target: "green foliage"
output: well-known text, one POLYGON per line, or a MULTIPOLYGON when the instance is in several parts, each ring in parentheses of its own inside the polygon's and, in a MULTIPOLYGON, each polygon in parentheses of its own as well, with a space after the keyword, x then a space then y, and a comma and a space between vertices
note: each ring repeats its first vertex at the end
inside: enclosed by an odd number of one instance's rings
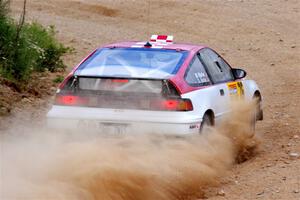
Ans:
POLYGON ((53 82, 56 83, 61 83, 64 79, 64 77, 60 75, 57 76, 57 77, 53 79, 53 82))
POLYGON ((29 71, 30 59, 28 60, 29 55, 27 54, 31 52, 26 51, 26 40, 23 38, 19 38, 19 41, 16 40, 17 36, 17 28, 12 20, 4 18, 0 18, 0 64, 1 66, 0 73, 4 75, 6 78, 19 80, 28 75, 29 71))
POLYGON ((66 67, 63 62, 61 58, 63 55, 71 51, 71 49, 64 46, 55 39, 55 31, 53 25, 46 29, 38 23, 26 24, 23 29, 23 33, 22 33, 27 40, 30 41, 29 47, 34 54, 35 58, 35 65, 33 66, 33 70, 38 71, 43 71, 48 70, 52 72, 63 69, 66 67))
POLYGON ((65 66, 61 57, 72 50, 64 46, 55 39, 55 31, 53 26, 46 28, 37 23, 24 24, 20 30, 18 25, 7 15, 7 1, 3 0, 0 0, 0 75, 11 80, 22 81, 27 81, 33 71, 43 71, 47 70, 52 72, 60 70, 64 70, 66 66, 65 66))
POLYGON ((5 17, 7 14, 9 10, 9 6, 10 0, 0 0, 0 18, 5 17))

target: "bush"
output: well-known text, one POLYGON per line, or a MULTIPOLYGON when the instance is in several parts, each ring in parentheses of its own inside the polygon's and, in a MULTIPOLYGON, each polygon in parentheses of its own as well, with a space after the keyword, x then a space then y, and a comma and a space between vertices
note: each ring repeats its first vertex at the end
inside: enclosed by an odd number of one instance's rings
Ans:
POLYGON ((63 62, 61 58, 62 56, 71 51, 71 48, 65 47, 55 39, 55 30, 53 26, 51 26, 47 29, 37 23, 31 23, 33 24, 28 24, 24 26, 22 33, 27 40, 30 41, 29 48, 34 52, 35 58, 35 62, 32 70, 39 71, 45 71, 46 69, 52 72, 63 69, 66 67, 63 62))
POLYGON ((28 76, 30 69, 29 69, 31 58, 28 59, 30 51, 26 50, 26 40, 23 38, 19 38, 18 42, 16 39, 17 28, 12 20, 4 18, 0 18, 0 67, 1 65, 0 73, 5 77, 11 79, 21 80, 28 76))
POLYGON ((7 14, 9 10, 9 6, 10 0, 0 0, 0 18, 5 17, 7 14))
POLYGON ((63 82, 64 78, 64 76, 59 75, 57 76, 53 79, 54 84, 55 83, 59 83, 63 82))
POLYGON ((0 75, 11 80, 22 81, 27 81, 33 71, 43 71, 48 70, 52 72, 59 70, 64 70, 66 66, 64 64, 61 57, 72 50, 66 47, 55 39, 55 31, 53 26, 46 28, 39 24, 38 23, 24 24, 21 29, 7 14, 7 9, 8 1, 0 0, 0 75))

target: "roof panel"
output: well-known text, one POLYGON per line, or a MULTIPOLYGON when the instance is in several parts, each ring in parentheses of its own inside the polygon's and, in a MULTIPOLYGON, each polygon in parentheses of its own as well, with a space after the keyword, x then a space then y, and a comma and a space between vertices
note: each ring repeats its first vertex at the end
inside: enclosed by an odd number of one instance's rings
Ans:
MULTIPOLYGON (((189 51, 197 49, 201 49, 207 46, 202 45, 198 45, 185 43, 174 43, 172 44, 161 44, 163 50, 164 49, 174 49, 174 50, 178 49, 185 50, 189 51)), ((142 44, 146 44, 148 42, 146 41, 131 41, 127 42, 122 42, 105 45, 104 47, 111 48, 119 47, 120 48, 128 48, 135 47, 138 45, 140 45, 142 48, 142 44)), ((161 45, 156 43, 155 43, 155 45, 161 45)))

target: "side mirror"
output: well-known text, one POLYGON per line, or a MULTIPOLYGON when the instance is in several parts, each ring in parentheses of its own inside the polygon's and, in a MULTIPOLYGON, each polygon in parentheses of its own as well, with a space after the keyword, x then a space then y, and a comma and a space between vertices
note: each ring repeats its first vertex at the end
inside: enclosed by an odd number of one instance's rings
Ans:
POLYGON ((232 70, 233 76, 234 74, 235 79, 241 79, 245 77, 246 77, 247 74, 246 71, 245 71, 241 69, 239 69, 233 68, 232 70))

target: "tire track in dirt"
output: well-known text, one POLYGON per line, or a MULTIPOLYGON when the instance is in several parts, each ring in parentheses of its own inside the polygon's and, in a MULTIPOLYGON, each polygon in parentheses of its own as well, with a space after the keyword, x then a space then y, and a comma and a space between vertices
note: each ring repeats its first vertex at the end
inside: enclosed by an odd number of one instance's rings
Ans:
POLYGON ((79 1, 67 1, 69 0, 56 1, 50 0, 45 2, 42 6, 38 4, 33 4, 33 8, 42 11, 48 12, 52 14, 59 15, 61 15, 70 17, 83 18, 83 17, 88 19, 92 15, 97 15, 109 17, 114 17, 118 16, 119 12, 119 10, 107 7, 102 5, 96 4, 92 4, 79 1))

